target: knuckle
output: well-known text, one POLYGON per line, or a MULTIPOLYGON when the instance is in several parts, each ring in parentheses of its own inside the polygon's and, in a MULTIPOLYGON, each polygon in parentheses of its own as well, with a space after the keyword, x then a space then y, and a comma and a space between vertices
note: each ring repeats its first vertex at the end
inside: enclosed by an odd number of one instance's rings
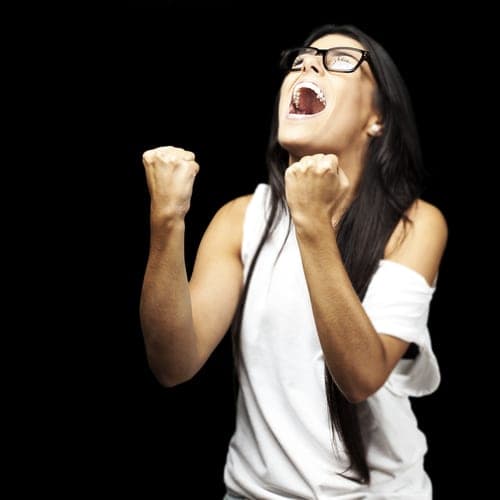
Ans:
POLYGON ((302 170, 307 167, 308 163, 308 159, 306 158, 302 158, 300 161, 295 164, 295 169, 298 170, 302 170))
POLYGON ((331 165, 331 163, 329 159, 325 156, 321 158, 320 158, 318 162, 318 166, 323 168, 332 166, 331 165))
POLYGON ((143 153, 142 158, 143 163, 147 164, 151 163, 152 151, 150 150, 148 150, 143 153))
POLYGON ((163 146, 159 147, 154 150, 157 155, 158 156, 162 158, 167 157, 175 156, 179 154, 180 150, 179 148, 172 146, 168 145, 170 146, 163 146))

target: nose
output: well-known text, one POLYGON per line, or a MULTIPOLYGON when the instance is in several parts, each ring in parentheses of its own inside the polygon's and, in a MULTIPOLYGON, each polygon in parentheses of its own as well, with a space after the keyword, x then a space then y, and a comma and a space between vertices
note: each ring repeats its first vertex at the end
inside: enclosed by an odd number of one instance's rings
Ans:
POLYGON ((311 54, 304 57, 302 68, 302 72, 314 71, 315 73, 322 74, 324 73, 324 70, 322 61, 321 56, 317 55, 313 55, 311 54))

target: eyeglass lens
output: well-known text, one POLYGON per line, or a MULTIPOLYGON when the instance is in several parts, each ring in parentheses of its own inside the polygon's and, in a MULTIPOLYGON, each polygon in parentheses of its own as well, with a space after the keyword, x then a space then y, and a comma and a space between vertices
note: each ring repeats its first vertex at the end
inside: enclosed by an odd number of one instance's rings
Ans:
MULTIPOLYGON (((327 69, 331 71, 346 72, 352 71, 359 63, 363 53, 354 49, 346 48, 332 48, 327 51, 323 60, 327 69)), ((300 70, 302 67, 307 56, 312 55, 319 55, 314 48, 304 48, 300 49, 294 49, 288 52, 285 57, 283 63, 288 70, 300 70)))

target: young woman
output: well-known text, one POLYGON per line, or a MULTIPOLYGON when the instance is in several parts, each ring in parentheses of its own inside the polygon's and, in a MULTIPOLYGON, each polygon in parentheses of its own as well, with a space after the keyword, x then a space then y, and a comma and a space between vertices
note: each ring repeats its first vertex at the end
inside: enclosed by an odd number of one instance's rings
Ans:
POLYGON ((189 208, 194 179, 199 167, 192 152, 173 147, 162 147, 143 153, 151 201, 151 244, 141 300, 141 317, 149 363, 160 382, 167 386, 183 383, 197 372, 232 325, 239 386, 236 429, 229 446, 224 475, 228 499, 361 499, 431 499, 433 487, 422 465, 427 443, 415 420, 408 397, 430 394, 441 381, 427 328, 428 311, 447 237, 446 222, 438 209, 420 199, 421 161, 418 137, 406 88, 393 62, 381 45, 355 27, 326 25, 313 32, 301 48, 284 51, 281 65, 286 71, 275 109, 268 152, 269 184, 259 184, 253 194, 233 200, 217 212, 202 238, 190 281, 186 273, 183 244, 185 216, 189 208))

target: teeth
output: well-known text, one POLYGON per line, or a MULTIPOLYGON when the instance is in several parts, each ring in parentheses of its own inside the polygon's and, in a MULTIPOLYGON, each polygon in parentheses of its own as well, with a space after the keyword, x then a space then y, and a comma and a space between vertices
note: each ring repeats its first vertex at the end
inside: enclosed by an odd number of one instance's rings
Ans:
POLYGON ((292 96, 293 102, 296 107, 299 107, 300 97, 300 92, 299 92, 301 88, 307 88, 315 92, 318 99, 326 106, 326 99, 322 90, 319 86, 312 82, 301 82, 295 87, 292 96))

